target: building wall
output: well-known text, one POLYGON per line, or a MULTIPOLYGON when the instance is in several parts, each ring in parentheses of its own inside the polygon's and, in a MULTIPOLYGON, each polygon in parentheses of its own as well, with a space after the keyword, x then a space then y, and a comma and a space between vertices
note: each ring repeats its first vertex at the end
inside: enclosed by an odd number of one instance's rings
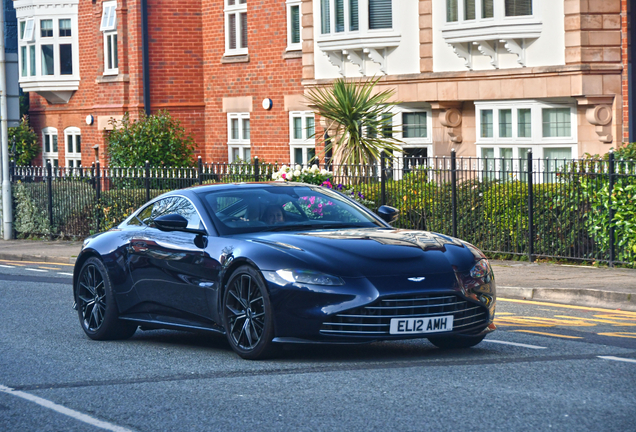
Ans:
MULTIPOLYGON (((621 142, 627 131, 626 62, 627 1, 623 0, 535 0, 543 24, 541 36, 526 47, 526 66, 519 64, 517 55, 500 50, 498 70, 494 68, 486 56, 475 53, 473 70, 468 70, 442 37, 445 0, 400 0, 394 2, 396 29, 400 36, 400 46, 388 51, 385 76, 376 63, 365 60, 366 76, 382 76, 379 87, 395 89, 395 99, 410 107, 425 109, 432 115, 431 137, 434 155, 447 155, 454 147, 460 155, 477 155, 475 105, 481 101, 509 101, 530 100, 567 102, 577 105, 577 156, 587 153, 604 153, 621 142), (453 107, 462 113, 462 123, 455 132, 462 134, 461 142, 451 141, 448 129, 440 123, 439 116, 453 107), (612 122, 606 126, 593 125, 585 118, 588 111, 602 105, 610 106, 612 122), (609 143, 599 140, 611 136, 609 143)), ((302 0, 302 51, 287 51, 287 8, 284 0, 248 1, 248 55, 225 56, 224 0, 148 0, 149 18, 151 112, 165 109, 178 118, 195 139, 198 153, 205 161, 228 162, 228 113, 249 111, 251 156, 266 161, 290 162, 290 111, 308 110, 301 95, 315 85, 326 85, 341 74, 320 49, 316 32, 320 29, 319 0, 302 0), (263 109, 262 102, 266 97, 274 102, 270 110, 263 109)), ((31 120, 38 133, 45 127, 58 128, 60 164, 64 159, 63 133, 67 127, 79 127, 82 133, 82 164, 88 165, 95 160, 95 145, 101 162, 105 162, 105 129, 111 117, 120 118, 126 111, 135 119, 144 109, 140 0, 117 0, 119 75, 104 76, 103 33, 99 30, 103 0, 92 2, 79 1, 80 85, 67 104, 52 104, 31 92, 31 120), (85 119, 90 113, 96 120, 88 126, 85 119)), ((347 77, 361 77, 360 68, 350 63, 343 69, 347 77)), ((318 135, 323 132, 316 121, 318 135)))
POLYGON ((204 28, 203 34, 206 141, 204 153, 208 161, 228 161, 228 112, 250 112, 251 156, 267 162, 289 162, 289 110, 302 108, 285 103, 285 99, 295 95, 302 95, 303 89, 301 82, 302 63, 301 52, 287 53, 286 6, 284 1, 247 2, 248 22, 248 56, 239 58, 225 57, 224 21, 223 2, 214 0, 202 0, 204 28), (271 110, 263 109, 262 102, 266 97, 273 101, 271 110))

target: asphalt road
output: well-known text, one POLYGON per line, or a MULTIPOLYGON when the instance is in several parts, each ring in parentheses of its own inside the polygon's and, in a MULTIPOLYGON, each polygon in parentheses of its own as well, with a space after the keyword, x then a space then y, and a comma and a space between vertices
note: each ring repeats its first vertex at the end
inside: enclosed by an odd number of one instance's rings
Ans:
POLYGON ((97 342, 89 340, 80 329, 76 312, 71 308, 70 266, 48 264, 0 262, 0 430, 7 431, 227 431, 308 430, 485 431, 501 430, 620 431, 634 430, 636 419, 636 313, 515 300, 498 299, 497 331, 475 348, 443 352, 424 340, 351 346, 314 346, 286 350, 279 359, 257 362, 241 360, 231 350, 223 337, 168 331, 139 331, 129 341, 97 342))

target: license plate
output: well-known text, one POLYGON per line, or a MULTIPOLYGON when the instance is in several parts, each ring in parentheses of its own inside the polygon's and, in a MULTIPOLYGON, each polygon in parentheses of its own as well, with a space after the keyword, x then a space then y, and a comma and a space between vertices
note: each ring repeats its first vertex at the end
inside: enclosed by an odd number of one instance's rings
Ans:
POLYGON ((453 315, 448 315, 448 316, 412 318, 397 318, 391 319, 390 326, 390 334, 410 334, 431 333, 449 331, 453 329, 453 315))

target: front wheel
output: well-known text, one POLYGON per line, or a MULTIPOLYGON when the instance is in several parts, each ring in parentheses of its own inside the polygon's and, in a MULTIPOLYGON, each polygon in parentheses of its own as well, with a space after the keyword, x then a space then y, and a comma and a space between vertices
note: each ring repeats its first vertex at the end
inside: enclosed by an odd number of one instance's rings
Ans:
POLYGON ((223 300, 223 319, 228 340, 233 350, 244 359, 263 359, 273 354, 275 345, 272 341, 274 333, 273 322, 273 313, 265 283, 257 270, 249 266, 240 266, 231 276, 226 287, 223 300))
POLYGON ((135 333, 137 326, 133 324, 119 320, 116 302, 114 298, 111 282, 104 264, 97 257, 91 257, 83 264, 78 277, 76 289, 76 299, 79 318, 82 328, 88 337, 95 340, 106 340, 125 339, 129 338, 135 333))
POLYGON ((469 348, 474 346, 480 343, 485 337, 485 335, 475 336, 463 336, 457 335, 455 336, 450 336, 428 337, 428 340, 434 345, 439 348, 444 349, 456 349, 469 348))

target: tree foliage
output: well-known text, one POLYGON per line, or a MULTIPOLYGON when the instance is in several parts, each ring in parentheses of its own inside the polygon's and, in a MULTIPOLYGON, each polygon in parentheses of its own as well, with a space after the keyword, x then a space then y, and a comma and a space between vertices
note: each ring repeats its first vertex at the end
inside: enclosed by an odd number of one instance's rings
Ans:
POLYGON ((131 121, 129 113, 126 113, 121 121, 108 137, 108 152, 111 166, 143 166, 147 160, 154 167, 190 167, 194 165, 193 157, 195 145, 192 136, 186 132, 178 120, 174 118, 166 111, 161 111, 156 114, 148 116, 142 113, 140 119, 131 121))
POLYGON ((401 150, 396 144, 401 141, 393 137, 393 114, 390 110, 397 102, 388 102, 394 93, 393 89, 379 92, 374 90, 379 78, 355 82, 342 78, 334 81, 330 87, 312 89, 306 97, 310 103, 317 111, 319 115, 327 120, 328 124, 327 129, 332 132, 333 138, 324 143, 326 152, 332 149, 334 157, 338 163, 353 165, 361 164, 365 165, 379 159, 382 152, 390 153, 401 150))
POLYGON ((17 166, 25 166, 30 165, 33 160, 38 154, 40 150, 36 134, 29 124, 28 116, 24 115, 21 120, 19 126, 8 128, 8 132, 9 144, 14 152, 12 158, 15 162, 17 166), (13 150, 13 143, 15 143, 15 150, 13 150))

